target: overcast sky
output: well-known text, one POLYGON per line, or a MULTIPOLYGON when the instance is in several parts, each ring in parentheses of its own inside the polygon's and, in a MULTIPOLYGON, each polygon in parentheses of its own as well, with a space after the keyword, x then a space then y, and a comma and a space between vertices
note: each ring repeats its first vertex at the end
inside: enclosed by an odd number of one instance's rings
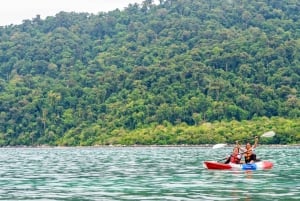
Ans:
POLYGON ((70 11, 81 12, 85 12, 97 14, 98 12, 102 11, 106 12, 117 8, 122 9, 127 6, 131 3, 141 3, 145 0, 0 0, 1 4, 0 9, 0 26, 3 26, 13 24, 21 24, 23 20, 27 19, 31 20, 37 16, 35 15, 40 15, 43 20, 48 16, 53 16, 61 11, 72 12, 70 11))

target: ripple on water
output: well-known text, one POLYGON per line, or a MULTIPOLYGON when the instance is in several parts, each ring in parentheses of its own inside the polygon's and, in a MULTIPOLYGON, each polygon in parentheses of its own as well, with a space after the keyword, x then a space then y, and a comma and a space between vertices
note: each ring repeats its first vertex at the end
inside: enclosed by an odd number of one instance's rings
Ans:
POLYGON ((100 147, 96 148, 11 148, 0 149, 0 200, 112 200, 297 200, 300 196, 300 162, 299 149, 282 148, 270 149, 266 147, 257 148, 256 152, 259 158, 269 160, 275 164, 273 169, 265 171, 210 171, 203 168, 202 164, 204 160, 218 160, 230 152, 231 148, 213 150, 208 148, 192 147, 119 147, 100 147))

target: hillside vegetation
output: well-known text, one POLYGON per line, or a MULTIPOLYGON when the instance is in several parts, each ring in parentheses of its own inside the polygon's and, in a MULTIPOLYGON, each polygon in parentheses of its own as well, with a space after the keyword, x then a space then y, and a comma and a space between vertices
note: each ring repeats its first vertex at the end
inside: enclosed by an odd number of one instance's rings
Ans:
POLYGON ((60 12, 54 17, 48 17, 42 20, 38 14, 33 20, 24 20, 21 25, 0 27, 0 146, 15 145, 64 145, 68 146, 83 145, 130 144, 200 144, 226 142, 251 138, 269 130, 274 130, 277 134, 273 139, 261 139, 265 143, 279 143, 283 144, 300 143, 300 14, 300 0, 161 0, 155 5, 152 0, 146 0, 141 4, 130 4, 126 9, 97 14, 60 12))

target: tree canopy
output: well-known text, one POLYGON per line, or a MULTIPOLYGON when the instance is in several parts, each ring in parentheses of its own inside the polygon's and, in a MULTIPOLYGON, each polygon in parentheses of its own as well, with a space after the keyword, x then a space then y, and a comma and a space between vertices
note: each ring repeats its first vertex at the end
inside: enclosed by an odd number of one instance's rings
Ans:
POLYGON ((242 0, 161 0, 156 4, 151 0, 146 0, 141 4, 130 4, 122 11, 117 9, 106 13, 101 12, 96 15, 87 13, 61 12, 54 16, 42 20, 38 14, 33 20, 24 20, 21 25, 11 25, 0 28, 0 145, 69 145, 140 144, 203 144, 224 141, 228 142, 273 128, 280 135, 264 143, 300 143, 300 102, 299 98, 300 82, 300 8, 298 0, 262 0, 258 1, 242 0))

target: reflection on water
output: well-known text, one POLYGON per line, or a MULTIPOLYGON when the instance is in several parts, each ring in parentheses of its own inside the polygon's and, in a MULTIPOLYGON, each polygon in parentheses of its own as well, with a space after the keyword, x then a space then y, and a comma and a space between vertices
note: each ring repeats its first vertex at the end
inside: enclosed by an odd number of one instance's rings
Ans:
POLYGON ((273 169, 264 171, 213 171, 204 169, 201 164, 205 160, 216 160, 230 152, 232 148, 213 149, 197 147, 103 147, 99 148, 6 148, 0 149, 0 200, 135 200, 300 200, 300 148, 278 148, 260 147, 256 150, 259 158, 272 161, 275 165, 273 169))

